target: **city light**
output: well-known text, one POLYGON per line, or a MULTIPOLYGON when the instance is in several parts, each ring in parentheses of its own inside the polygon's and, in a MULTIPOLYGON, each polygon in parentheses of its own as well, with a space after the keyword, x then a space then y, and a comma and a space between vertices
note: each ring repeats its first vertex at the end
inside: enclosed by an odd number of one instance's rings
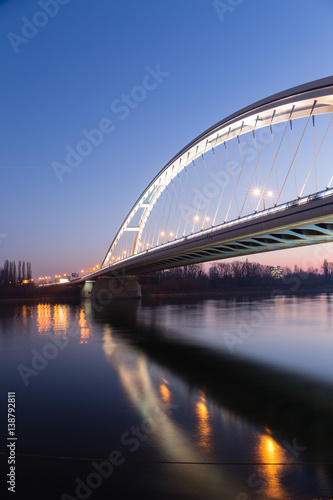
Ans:
POLYGON ((197 216, 194 216, 194 221, 196 222, 201 221, 202 223, 202 225, 205 221, 209 221, 210 219, 211 218, 207 216, 205 217, 200 217, 199 215, 195 215, 197 216))
POLYGON ((255 187, 257 188, 253 188, 252 193, 253 196, 256 197, 262 197, 263 201, 263 209, 266 210, 266 207, 265 198, 269 197, 269 198, 273 196, 273 191, 269 190, 270 191, 266 191, 262 188, 261 188, 255 187))

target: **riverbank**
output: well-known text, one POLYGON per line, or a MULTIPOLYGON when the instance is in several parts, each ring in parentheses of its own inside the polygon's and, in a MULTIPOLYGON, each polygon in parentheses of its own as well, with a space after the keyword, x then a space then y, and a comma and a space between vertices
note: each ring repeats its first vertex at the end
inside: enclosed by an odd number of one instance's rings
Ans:
MULTIPOLYGON (((291 296, 301 296, 327 294, 333 294, 333 287, 308 288, 299 288, 295 290, 290 288, 278 287, 270 289, 250 289, 246 288, 231 290, 213 290, 211 289, 197 290, 157 291, 142 290, 142 299, 148 300, 151 299, 211 299, 226 298, 249 297, 264 297, 271 298, 278 295, 291 296)), ((55 302, 80 302, 81 298, 81 289, 76 286, 68 287, 54 287, 42 290, 36 289, 29 294, 11 294, 8 296, 0 295, 0 303, 24 303, 55 302)))
POLYGON ((246 290, 248 289, 229 291, 206 291, 208 290, 200 291, 196 290, 192 291, 188 291, 149 293, 142 294, 142 298, 162 298, 183 297, 214 298, 223 297, 256 296, 263 296, 270 297, 279 295, 294 296, 316 295, 326 293, 330 294, 333 293, 333 287, 328 288, 327 287, 320 289, 302 289, 293 291, 276 288, 271 290, 246 290))
POLYGON ((79 300, 81 296, 81 288, 77 285, 57 285, 41 287, 32 285, 3 288, 0 289, 0 302, 38 302, 42 300, 79 300))

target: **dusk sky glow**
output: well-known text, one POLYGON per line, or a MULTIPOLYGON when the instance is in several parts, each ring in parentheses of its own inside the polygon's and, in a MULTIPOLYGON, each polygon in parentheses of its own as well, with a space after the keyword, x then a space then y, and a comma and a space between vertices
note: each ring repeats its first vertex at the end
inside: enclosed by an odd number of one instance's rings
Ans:
MULTIPOLYGON (((2 64, 1 85, 1 142, 0 173, 1 185, 0 268, 5 259, 31 261, 34 277, 76 272, 101 264, 113 238, 134 203, 149 183, 173 156, 200 133, 230 114, 265 97, 295 86, 332 75, 332 29, 333 5, 330 0, 237 0, 224 0, 231 7, 221 17, 212 0, 156 0, 128 1, 100 0, 96 2, 85 0, 27 0, 22 2, 0 0, 1 32, 0 56, 2 64)), ((333 243, 250 256, 249 260, 272 265, 311 267, 320 267, 324 258, 333 261, 333 243)))

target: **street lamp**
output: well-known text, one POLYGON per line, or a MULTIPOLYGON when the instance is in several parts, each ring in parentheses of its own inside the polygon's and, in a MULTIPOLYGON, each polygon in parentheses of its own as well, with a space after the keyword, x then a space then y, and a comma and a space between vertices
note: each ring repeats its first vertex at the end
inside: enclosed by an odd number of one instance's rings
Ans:
POLYGON ((200 217, 199 215, 195 215, 194 218, 194 222, 192 231, 193 229, 194 231, 194 226, 196 222, 201 222, 201 230, 203 230, 203 228, 204 224, 210 220, 210 217, 206 216, 207 217, 200 217))
POLYGON ((254 188, 252 191, 253 196, 256 197, 262 197, 263 201, 263 209, 266 210, 265 196, 267 199, 267 197, 269 198, 273 196, 273 191, 270 190, 266 191, 262 188, 254 188))

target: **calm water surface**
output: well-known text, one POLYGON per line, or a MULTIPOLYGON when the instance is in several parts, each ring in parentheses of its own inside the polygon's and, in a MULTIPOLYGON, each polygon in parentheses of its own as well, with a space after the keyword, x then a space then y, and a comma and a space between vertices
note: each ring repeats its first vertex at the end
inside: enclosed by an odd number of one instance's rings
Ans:
POLYGON ((16 496, 12 498, 57 499, 176 499, 316 499, 333 497, 333 373, 332 364, 333 342, 333 298, 330 294, 312 297, 280 297, 261 299, 118 302, 96 313, 89 302, 80 304, 5 304, 0 305, 1 389, 1 487, 6 493, 7 455, 7 391, 16 391, 16 496))

